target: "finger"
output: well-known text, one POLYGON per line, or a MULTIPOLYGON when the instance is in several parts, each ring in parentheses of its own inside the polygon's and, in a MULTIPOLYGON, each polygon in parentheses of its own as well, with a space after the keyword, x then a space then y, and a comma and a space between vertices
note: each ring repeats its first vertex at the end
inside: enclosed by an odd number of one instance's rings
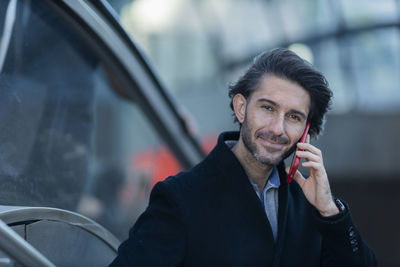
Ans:
POLYGON ((314 146, 308 143, 297 143, 297 147, 302 150, 305 150, 317 155, 322 156, 322 154, 321 150, 320 150, 314 146))
POLYGON ((297 170, 294 176, 294 180, 298 183, 301 188, 303 188, 304 184, 305 184, 306 180, 298 170, 297 170))
POLYGON ((306 168, 318 169, 321 168, 322 164, 318 162, 316 162, 306 161, 302 163, 302 166, 306 168))
POLYGON ((310 170, 310 177, 314 177, 319 181, 323 180, 327 180, 327 175, 323 165, 321 163, 309 162, 303 162, 302 165, 303 167, 311 169, 310 170))
POLYGON ((296 150, 296 156, 301 157, 299 158, 306 159, 308 161, 321 162, 321 157, 318 155, 312 153, 308 151, 303 150, 303 151, 298 150, 297 152, 296 150))
POLYGON ((305 162, 301 165, 305 168, 309 168, 310 170, 310 175, 315 177, 318 179, 318 180, 321 179, 316 177, 326 177, 326 173, 322 164, 318 163, 309 162, 305 162))
POLYGON ((285 169, 286 174, 289 174, 290 168, 290 166, 286 166, 285 169))
MULTIPOLYGON (((299 187, 302 187, 306 180, 298 170, 297 170, 294 176, 294 180, 301 186, 299 187)), ((290 166, 286 166, 285 170, 287 174, 288 174, 290 170, 290 166)))

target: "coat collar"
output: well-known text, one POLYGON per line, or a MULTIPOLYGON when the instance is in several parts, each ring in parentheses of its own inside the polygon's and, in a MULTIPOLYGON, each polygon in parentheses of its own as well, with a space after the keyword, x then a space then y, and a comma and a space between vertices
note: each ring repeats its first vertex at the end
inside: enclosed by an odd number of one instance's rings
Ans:
MULTIPOLYGON (((234 190, 234 192, 241 192, 241 195, 246 196, 243 201, 246 201, 249 206, 254 206, 262 220, 266 220, 266 225, 269 225, 265 212, 240 162, 225 142, 228 141, 238 141, 240 133, 238 132, 222 132, 219 137, 217 144, 208 156, 206 161, 213 167, 211 169, 217 171, 216 175, 220 181, 222 186, 227 190, 234 190)), ((275 246, 276 252, 282 250, 285 231, 282 230, 286 228, 288 197, 288 185, 286 181, 287 175, 285 171, 285 166, 283 161, 277 165, 280 180, 279 195, 278 222, 278 239, 275 246)), ((273 243, 273 237, 271 227, 266 227, 268 233, 267 234, 273 243)), ((279 262, 279 259, 275 258, 274 263, 279 262)), ((279 256, 279 253, 274 254, 279 256)))
MULTIPOLYGON (((217 144, 210 154, 209 157, 213 158, 217 160, 219 169, 227 171, 247 177, 247 176, 241 164, 230 148, 225 142, 228 141, 238 141, 240 133, 237 131, 232 132, 224 132, 219 135, 217 144)), ((287 175, 285 169, 284 161, 281 161, 277 166, 279 176, 281 185, 287 185, 286 179, 287 175)))

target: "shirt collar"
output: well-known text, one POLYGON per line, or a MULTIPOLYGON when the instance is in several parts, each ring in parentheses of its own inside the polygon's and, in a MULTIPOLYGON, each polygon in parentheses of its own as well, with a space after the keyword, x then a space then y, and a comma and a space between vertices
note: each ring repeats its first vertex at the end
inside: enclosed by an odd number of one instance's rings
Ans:
MULTIPOLYGON (((280 187, 280 181, 278 173, 276 169, 276 167, 274 167, 269 177, 267 184, 264 188, 262 192, 263 195, 267 190, 268 190, 272 188, 277 189, 280 187)), ((261 197, 258 188, 258 186, 249 179, 250 182, 256 192, 259 197, 261 197)))
POLYGON ((270 176, 268 180, 268 182, 265 189, 268 190, 270 188, 279 188, 280 184, 280 181, 278 173, 275 167, 274 167, 270 176))
MULTIPOLYGON (((278 172, 276 168, 277 167, 274 167, 269 177, 267 184, 263 190, 263 192, 271 188, 276 188, 277 190, 280 186, 280 181, 278 172)), ((224 140, 225 145, 227 145, 231 150, 233 147, 237 142, 237 140, 224 140)), ((256 184, 252 183, 249 178, 249 180, 250 182, 255 189, 257 189, 256 192, 258 192, 258 188, 256 184)))

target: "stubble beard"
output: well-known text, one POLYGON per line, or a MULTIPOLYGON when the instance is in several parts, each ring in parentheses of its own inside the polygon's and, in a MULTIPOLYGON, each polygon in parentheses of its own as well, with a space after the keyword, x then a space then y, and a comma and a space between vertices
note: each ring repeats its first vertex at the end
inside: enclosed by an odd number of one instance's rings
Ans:
MULTIPOLYGON (((271 166, 275 166, 279 164, 283 159, 287 157, 290 153, 288 153, 291 149, 286 150, 282 152, 279 156, 275 157, 275 158, 262 155, 262 153, 258 148, 256 143, 252 141, 251 136, 251 128, 248 127, 247 118, 245 118, 243 124, 242 123, 241 135, 243 142, 244 145, 256 161, 264 165, 271 166)), ((290 142, 286 138, 282 138, 281 142, 283 143, 290 142)))

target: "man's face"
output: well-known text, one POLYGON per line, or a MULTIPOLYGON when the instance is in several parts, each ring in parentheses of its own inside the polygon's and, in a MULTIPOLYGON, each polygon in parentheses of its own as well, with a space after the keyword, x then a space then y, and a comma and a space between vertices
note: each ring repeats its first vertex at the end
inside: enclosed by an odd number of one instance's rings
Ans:
POLYGON ((310 99, 309 93, 298 84, 272 75, 262 77, 258 89, 252 93, 246 102, 244 118, 242 119, 241 138, 245 146, 255 160, 266 165, 277 165, 300 138, 305 128, 307 117, 309 113, 310 99))

